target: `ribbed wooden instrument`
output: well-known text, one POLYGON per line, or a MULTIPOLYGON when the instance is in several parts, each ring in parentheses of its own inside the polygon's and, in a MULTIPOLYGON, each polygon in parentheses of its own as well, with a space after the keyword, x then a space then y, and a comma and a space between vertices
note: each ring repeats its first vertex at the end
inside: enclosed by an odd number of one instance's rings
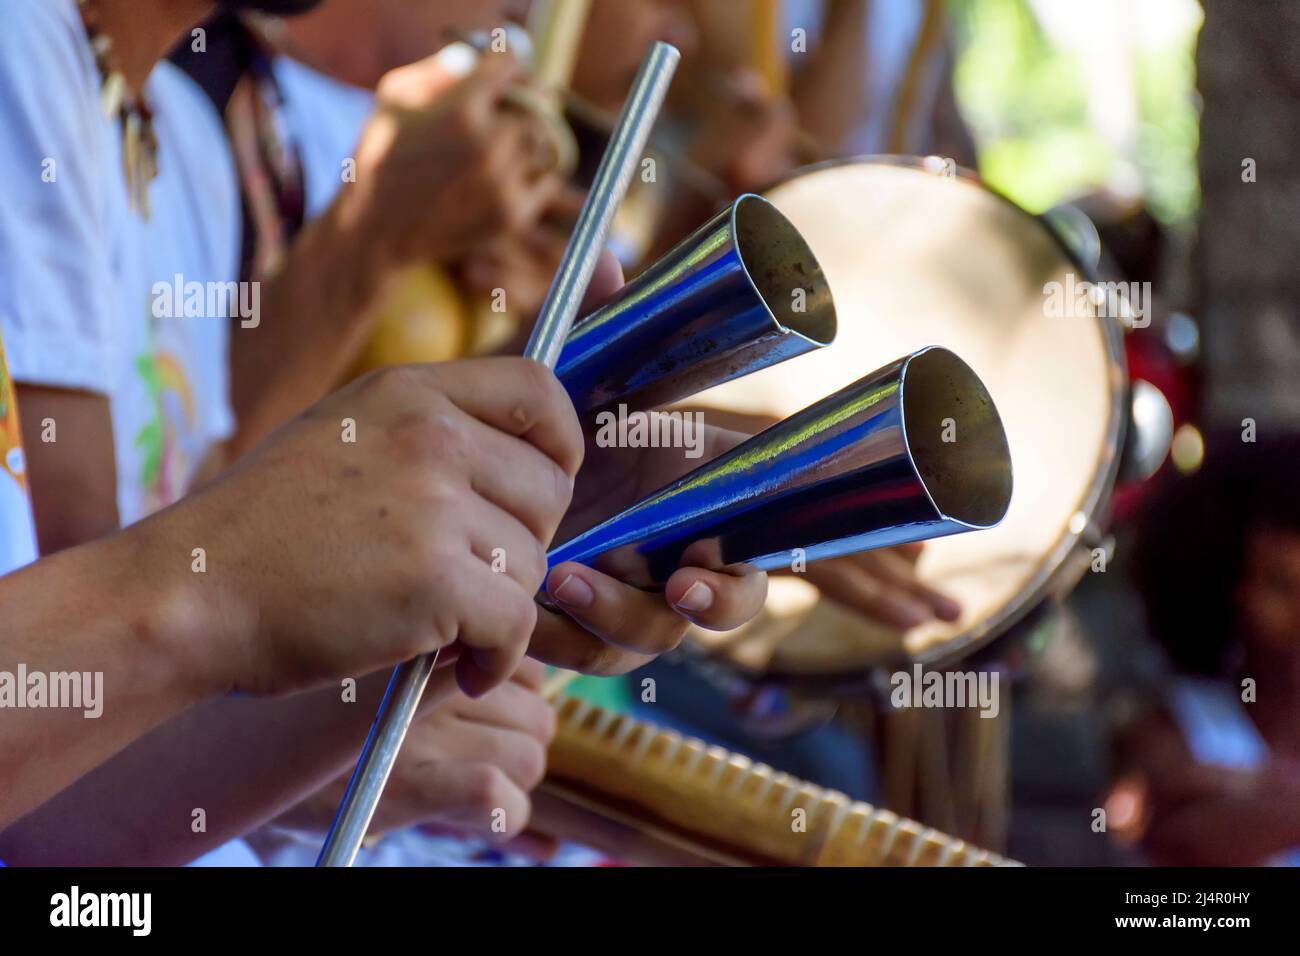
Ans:
POLYGON ((1016 864, 908 819, 798 779, 719 747, 606 710, 576 698, 567 698, 557 704, 558 729, 550 749, 548 777, 535 796, 536 820, 553 836, 573 839, 635 863, 666 865, 935 866, 999 866, 1016 864))

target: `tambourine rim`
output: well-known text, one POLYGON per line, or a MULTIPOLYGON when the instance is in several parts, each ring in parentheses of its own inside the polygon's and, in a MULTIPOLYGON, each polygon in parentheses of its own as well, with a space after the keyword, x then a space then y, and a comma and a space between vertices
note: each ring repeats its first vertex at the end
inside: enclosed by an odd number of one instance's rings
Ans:
MULTIPOLYGON (((1104 429, 1107 437, 1099 451, 1099 464, 1075 513, 1082 513, 1087 519, 1080 531, 1072 531, 1068 522, 1055 546, 1038 561, 1038 568, 1027 585, 992 614, 959 635, 914 654, 903 653, 892 659, 839 672, 810 672, 778 667, 755 669, 695 645, 691 650, 750 682, 831 689, 837 686, 865 686, 880 669, 918 663, 931 668, 945 668, 990 644, 1058 592, 1073 570, 1069 559, 1090 527, 1109 510, 1127 429, 1127 398, 1130 386, 1122 332, 1118 319, 1098 316, 1104 348, 1119 374, 1109 376, 1110 419, 1104 429)), ((1045 215, 1032 213, 983 181, 974 171, 958 166, 953 171, 953 180, 978 189, 1039 223, 1070 265, 1088 282, 1101 282, 1102 270, 1084 263, 1045 215)), ((800 168, 797 172, 766 188, 761 195, 769 201, 774 190, 816 173, 847 166, 896 166, 934 177, 923 156, 867 155, 832 159, 800 168)), ((1074 572, 1074 585, 1081 575, 1074 572)))

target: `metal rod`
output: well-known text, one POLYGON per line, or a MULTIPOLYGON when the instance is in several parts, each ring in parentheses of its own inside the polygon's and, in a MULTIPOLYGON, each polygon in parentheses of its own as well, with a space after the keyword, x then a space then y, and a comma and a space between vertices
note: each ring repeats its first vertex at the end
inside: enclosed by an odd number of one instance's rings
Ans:
POLYGON ((676 47, 658 41, 649 52, 626 99, 552 285, 542 306, 525 354, 550 368, 554 368, 594 271, 614 217, 642 157, 653 126, 680 58, 676 47))
MULTIPOLYGON (((641 67, 620 116, 525 351, 525 355, 553 369, 591 279, 614 216, 630 184, 681 56, 672 45, 660 42, 653 46, 641 67)), ((436 651, 396 667, 345 795, 317 861, 317 866, 351 866, 361 845, 437 659, 436 651)))
POLYGON ((395 670, 385 693, 340 807, 332 824, 316 863, 317 867, 350 867, 359 851, 394 764, 438 657, 436 651, 399 665, 395 670))

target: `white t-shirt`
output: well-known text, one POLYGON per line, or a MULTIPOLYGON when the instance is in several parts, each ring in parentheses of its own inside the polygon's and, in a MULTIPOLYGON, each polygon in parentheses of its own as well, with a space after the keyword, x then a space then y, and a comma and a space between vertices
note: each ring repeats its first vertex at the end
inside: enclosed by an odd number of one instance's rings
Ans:
POLYGON ((371 91, 338 81, 288 57, 278 55, 273 62, 274 76, 283 96, 286 124, 298 146, 304 174, 306 220, 315 219, 332 203, 343 182, 346 161, 355 157, 355 149, 365 124, 374 109, 375 99, 371 91))
POLYGON ((155 296, 155 291, 191 283, 226 283, 238 278, 240 214, 237 180, 219 117, 197 86, 170 64, 159 64, 147 84, 146 97, 155 113, 160 173, 150 188, 152 218, 147 222, 128 207, 119 123, 105 118, 100 103, 101 79, 74 0, 7 0, 0 39, 0 182, 5 182, 5 201, 0 204, 0 329, 8 349, 10 371, 17 382, 88 391, 108 396, 113 420, 119 509, 125 525, 180 497, 205 453, 233 430, 228 391, 228 317, 169 315, 179 295, 155 296))

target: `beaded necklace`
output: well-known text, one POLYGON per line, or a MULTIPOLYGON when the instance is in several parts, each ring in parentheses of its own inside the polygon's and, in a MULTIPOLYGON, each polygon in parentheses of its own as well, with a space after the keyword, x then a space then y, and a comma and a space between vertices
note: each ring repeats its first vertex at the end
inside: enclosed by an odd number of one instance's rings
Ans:
POLYGON ((158 173, 158 144, 151 110, 143 95, 137 95, 130 90, 124 75, 117 66, 111 38, 101 31, 96 0, 76 0, 102 81, 101 92, 101 105, 106 117, 119 121, 123 139, 123 162, 130 207, 147 220, 150 214, 148 188, 158 173))

